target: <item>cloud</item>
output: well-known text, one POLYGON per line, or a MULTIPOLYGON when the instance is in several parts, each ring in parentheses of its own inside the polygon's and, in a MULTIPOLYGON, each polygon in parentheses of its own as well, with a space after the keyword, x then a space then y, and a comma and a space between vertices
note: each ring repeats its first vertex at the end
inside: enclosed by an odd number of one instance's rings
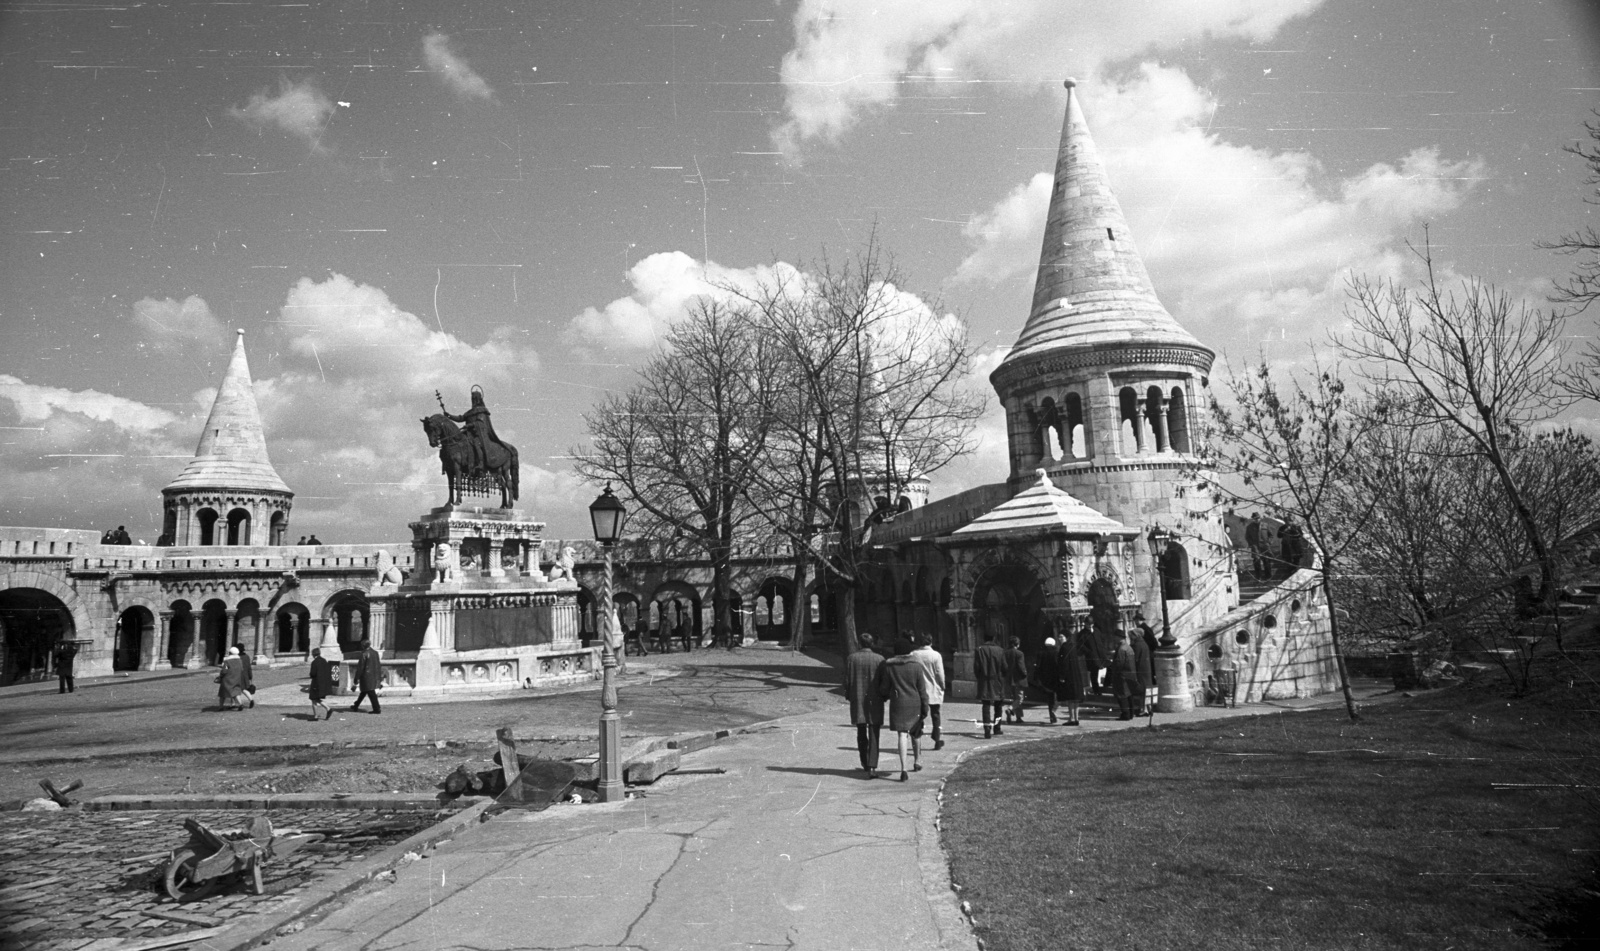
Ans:
POLYGON ((658 345, 668 329, 687 314, 694 300, 702 296, 727 297, 718 285, 731 285, 751 289, 764 282, 795 277, 799 273, 788 264, 762 265, 744 269, 728 268, 713 262, 703 264, 682 251, 657 252, 638 261, 626 274, 633 291, 627 296, 618 298, 601 308, 588 307, 569 322, 567 339, 580 346, 603 346, 626 350, 648 350, 658 345))
POLYGON ((785 55, 780 71, 788 118, 773 131, 773 143, 792 156, 808 141, 836 142, 864 115, 893 106, 906 85, 976 79, 1006 80, 1026 88, 1062 80, 1070 72, 1088 78, 1104 65, 1189 40, 1211 37, 1269 38, 1285 23, 1314 9, 1322 0, 1119 0, 1113 3, 1075 4, 1067 17, 1059 0, 883 0, 868 7, 831 0, 800 0, 793 17, 796 46, 785 55))
POLYGON ((140 331, 149 345, 157 350, 173 351, 191 348, 216 350, 226 343, 227 335, 224 326, 212 313, 206 301, 195 294, 181 300, 146 297, 133 304, 133 315, 140 331))
POLYGON ((428 69, 448 88, 463 100, 493 100, 494 92, 487 82, 450 48, 450 37, 440 31, 425 36, 423 43, 424 58, 428 69))
POLYGON ((336 107, 332 100, 318 88, 311 78, 297 83, 283 77, 280 81, 278 94, 273 96, 268 88, 256 92, 244 106, 230 108, 227 114, 259 132, 270 126, 275 127, 306 142, 314 152, 326 151, 321 143, 322 134, 336 107))
MULTIPOLYGON (((1217 104, 1182 71, 1146 63, 1117 85, 1080 84, 1085 111, 1115 190, 1163 301, 1179 320, 1211 345, 1254 353, 1261 336, 1285 326, 1296 326, 1300 342, 1321 338, 1317 328, 1336 324, 1343 309, 1345 278, 1352 270, 1381 276, 1399 274, 1404 267, 1403 239, 1416 236, 1421 222, 1459 207, 1487 171, 1480 159, 1447 159, 1434 149, 1420 149, 1339 180, 1329 175, 1308 152, 1259 149, 1231 144, 1205 130, 1217 104)), ((1040 172, 970 220, 963 230, 974 246, 957 271, 959 281, 995 283, 1035 273, 1052 177, 1040 172)))
POLYGON ((124 398, 90 389, 78 391, 26 383, 18 377, 0 373, 0 399, 9 400, 21 424, 48 423, 63 416, 79 416, 92 421, 110 423, 118 429, 133 433, 146 433, 158 430, 175 422, 178 417, 167 411, 124 398))

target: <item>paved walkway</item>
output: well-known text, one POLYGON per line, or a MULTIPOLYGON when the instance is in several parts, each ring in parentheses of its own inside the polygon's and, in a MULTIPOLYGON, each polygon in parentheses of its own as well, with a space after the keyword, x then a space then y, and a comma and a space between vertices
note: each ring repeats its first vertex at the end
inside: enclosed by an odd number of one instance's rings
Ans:
MULTIPOLYGON (((666 777, 638 798, 621 804, 553 807, 535 815, 508 813, 460 834, 426 860, 401 868, 394 884, 359 898, 301 932, 272 941, 272 951, 434 951, 438 949, 633 949, 657 951, 776 947, 825 951, 977 948, 951 890, 936 824, 939 785, 959 761, 976 750, 1000 744, 980 738, 974 704, 946 704, 946 749, 928 754, 909 782, 867 780, 855 764, 854 736, 840 702, 685 757, 684 769, 724 768, 725 774, 666 777)), ((1187 722, 1341 704, 1336 695, 1315 700, 1199 710, 1157 722, 1187 722)), ((1031 724, 1006 730, 1007 741, 1141 727, 1145 721, 1086 720, 1083 729, 1031 724)), ((1388 685, 1364 684, 1365 697, 1385 691, 1388 685)), ((879 765, 898 768, 892 753, 879 765)))

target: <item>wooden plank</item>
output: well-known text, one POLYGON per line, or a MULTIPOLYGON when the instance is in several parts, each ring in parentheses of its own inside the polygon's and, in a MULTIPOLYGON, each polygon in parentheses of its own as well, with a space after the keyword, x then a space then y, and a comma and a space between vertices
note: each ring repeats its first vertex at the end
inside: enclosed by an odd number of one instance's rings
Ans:
POLYGON ((62 876, 51 876, 28 882, 20 883, 0 888, 0 895, 7 895, 44 886, 58 882, 62 880, 62 876))
POLYGON ((206 927, 212 927, 222 924, 222 919, 212 916, 161 909, 147 909, 142 913, 147 916, 188 924, 206 927))
POLYGON ((131 941, 106 947, 105 951, 158 951, 158 949, 174 948, 211 938, 222 933, 229 926, 220 926, 195 930, 169 936, 131 941))
POLYGON ((500 760, 506 788, 511 788, 521 770, 512 729, 508 727, 502 727, 496 730, 496 737, 499 748, 500 760))

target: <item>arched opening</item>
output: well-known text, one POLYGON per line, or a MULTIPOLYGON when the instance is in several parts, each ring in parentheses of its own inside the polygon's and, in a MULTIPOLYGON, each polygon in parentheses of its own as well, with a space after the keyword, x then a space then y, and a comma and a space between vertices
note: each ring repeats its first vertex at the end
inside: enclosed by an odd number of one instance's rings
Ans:
POLYGON ((252 657, 265 655, 267 645, 262 643, 259 603, 253 599, 243 599, 237 607, 233 643, 239 647, 242 653, 247 653, 252 657))
POLYGON ((1064 427, 1066 448, 1072 459, 1088 459, 1087 438, 1087 423, 1081 397, 1076 393, 1068 393, 1064 400, 1065 412, 1064 427))
POLYGON ((175 508, 167 507, 164 511, 162 532, 160 537, 157 541, 158 546, 168 546, 176 544, 177 512, 175 508))
POLYGON ((577 598, 579 617, 579 638, 587 642, 598 637, 598 627, 596 615, 597 609, 597 601, 592 592, 585 586, 580 583, 577 598))
MULTIPOLYGON (((697 591, 689 584, 679 581, 668 581, 658 587, 651 598, 657 609, 658 617, 658 631, 664 636, 680 638, 686 637, 691 645, 699 641, 701 634, 701 600, 697 591)), ((681 646, 682 642, 677 640, 676 645, 681 646)))
POLYGON ((729 614, 732 638, 732 642, 736 644, 742 644, 745 638, 747 629, 742 596, 735 592, 729 594, 729 614))
POLYGON ((143 652, 155 642, 156 626, 154 615, 146 607, 134 606, 122 612, 118 617, 115 632, 113 654, 113 670, 118 671, 132 671, 140 668, 143 652))
POLYGON ((297 603, 289 603, 278 606, 275 616, 276 644, 276 654, 308 654, 312 646, 310 642, 310 612, 304 605, 297 603))
POLYGON ((614 595, 613 600, 619 621, 624 631, 635 630, 639 614, 639 596, 631 592, 619 592, 614 595))
POLYGON ((285 512, 277 511, 272 514, 270 521, 269 544, 276 546, 281 546, 287 544, 287 517, 285 512))
POLYGON ((1191 596, 1189 560, 1183 545, 1170 541, 1162 556, 1161 573, 1164 585, 1163 597, 1167 600, 1188 600, 1191 596))
POLYGON ((1167 437, 1165 409, 1165 398, 1159 386, 1152 385, 1147 390, 1145 402, 1145 417, 1152 437, 1151 441, 1156 452, 1170 451, 1167 437))
POLYGON ((1096 579, 1090 584, 1087 597, 1089 608, 1089 615, 1094 635, 1101 645, 1109 645, 1122 629, 1122 618, 1116 586, 1107 578, 1101 577, 1096 579))
POLYGON ((203 650, 203 658, 206 665, 219 666, 226 654, 227 641, 229 633, 227 612, 225 603, 220 600, 213 599, 203 603, 199 624, 200 643, 203 650))
POLYGON ((242 508, 235 508, 229 512, 227 520, 227 545, 251 545, 251 520, 250 513, 242 508))
POLYGON ((180 600, 172 603, 169 622, 167 659, 173 668, 180 669, 187 667, 195 641, 196 620, 189 602, 180 600))
POLYGON ((791 580, 780 578, 768 578, 758 588, 755 606, 754 626, 757 638, 763 640, 787 640, 789 633, 789 618, 793 608, 793 586, 791 580))
POLYGON ((365 593, 358 591, 344 591, 330 598, 324 610, 328 623, 335 626, 336 638, 341 653, 348 654, 358 651, 362 642, 369 640, 370 609, 365 593))
POLYGON ((199 533, 198 544, 202 546, 210 546, 216 544, 215 526, 219 516, 215 510, 208 507, 197 511, 194 517, 199 526, 199 533))
POLYGON ((59 641, 75 638, 75 625, 70 611, 62 601, 48 592, 33 588, 10 588, 0 593, 0 628, 3 632, 3 655, 0 659, 0 686, 21 682, 45 680, 53 675, 52 652, 59 641))
POLYGON ((1061 418, 1060 410, 1052 397, 1044 397, 1038 415, 1037 445, 1041 460, 1048 462, 1060 460, 1063 456, 1061 418))
POLYGON ((993 633, 995 643, 1008 647, 1011 637, 1020 638, 1022 651, 1032 660, 1042 650, 1046 627, 1044 613, 1044 595, 1041 583, 1031 570, 1018 564, 994 567, 981 578, 975 592, 975 601, 979 610, 978 624, 985 637, 993 633))
POLYGON ((1119 393, 1119 429, 1121 440, 1120 453, 1125 456, 1139 453, 1143 447, 1138 400, 1137 395, 1131 387, 1123 387, 1119 393))
POLYGON ((1171 391, 1167 409, 1168 428, 1172 448, 1179 453, 1190 453, 1191 447, 1187 416, 1185 392, 1181 387, 1174 387, 1171 391))

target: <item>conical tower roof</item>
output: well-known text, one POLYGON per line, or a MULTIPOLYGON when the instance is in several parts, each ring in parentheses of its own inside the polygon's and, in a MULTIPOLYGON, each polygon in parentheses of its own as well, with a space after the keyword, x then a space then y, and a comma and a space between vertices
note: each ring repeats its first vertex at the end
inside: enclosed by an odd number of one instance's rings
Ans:
POLYGON ((268 457, 263 427, 255 397, 244 345, 244 330, 239 330, 233 355, 212 407, 192 460, 164 491, 205 488, 292 493, 274 469, 268 457))
POLYGON ((1158 299, 1117 200, 1112 191, 1080 107, 1074 81, 1069 79, 1067 102, 1034 297, 1030 314, 1014 347, 1001 367, 1051 351, 1133 345, 1177 346, 1213 354, 1172 317, 1158 299))

